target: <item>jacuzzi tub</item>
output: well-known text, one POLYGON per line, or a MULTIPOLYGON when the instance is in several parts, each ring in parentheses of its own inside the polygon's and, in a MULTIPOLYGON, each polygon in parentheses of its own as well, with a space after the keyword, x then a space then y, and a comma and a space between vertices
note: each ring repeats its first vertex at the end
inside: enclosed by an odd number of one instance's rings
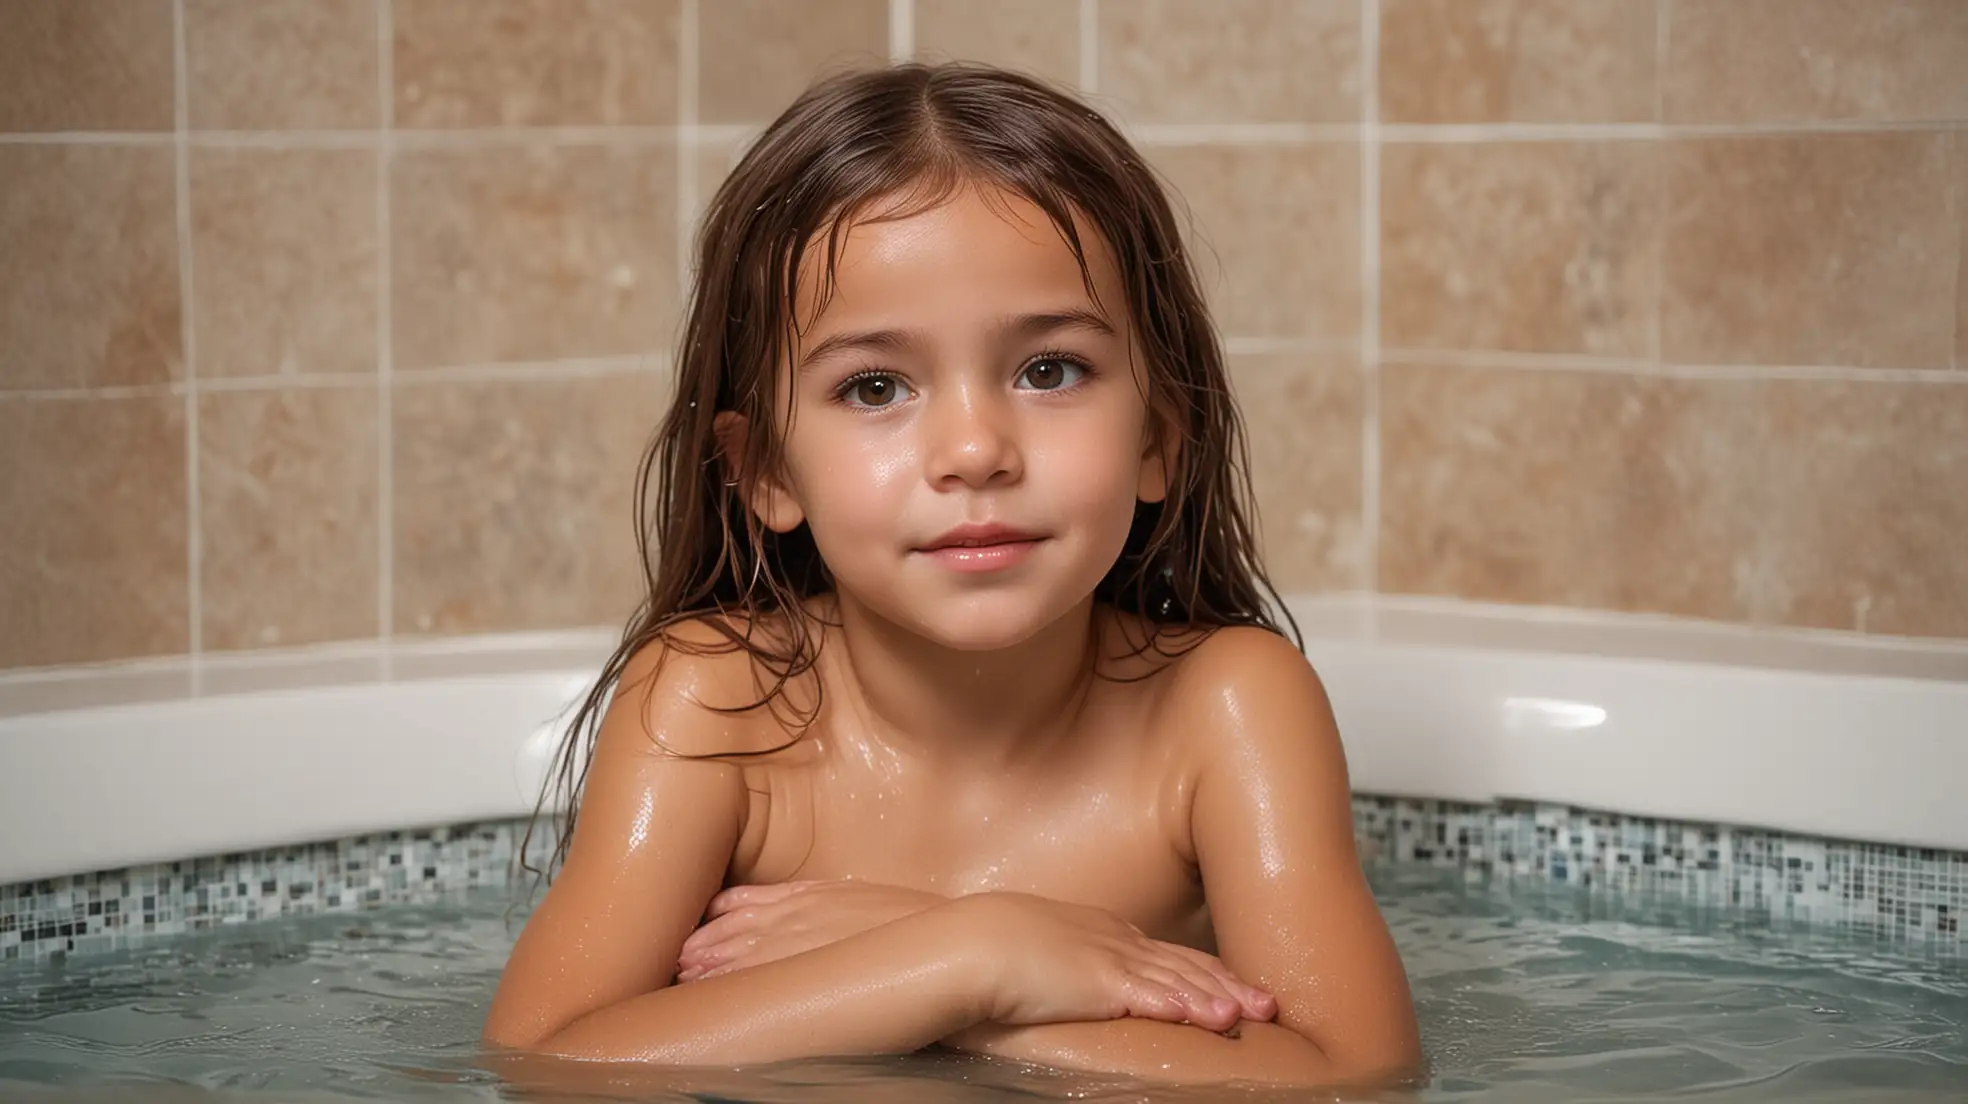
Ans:
MULTIPOLYGON (((1909 1102, 1954 1098, 1968 1077, 1968 957, 1957 924, 1968 903, 1968 649, 1399 603, 1320 600, 1295 605, 1338 711, 1357 789, 1353 817, 1378 900, 1407 966, 1432 1072, 1423 1103, 1592 1099, 1909 1102)), ((605 635, 445 642, 6 678, 0 688, 0 1098, 59 1102, 213 1089, 259 1098, 485 1100, 502 1091, 475 1041, 528 898, 514 893, 510 866, 563 715, 609 650, 605 635)), ((931 1099, 1159 1099, 1156 1092, 1008 1067, 918 1056, 886 1063, 812 1061, 753 1071, 607 1070, 608 1091, 641 1099, 931 1099)))
MULTIPOLYGON (((1512 799, 1848 839, 1968 851, 1968 647, 1885 641, 1403 602, 1327 598, 1292 603, 1337 710, 1356 791, 1482 803, 1512 799)), ((127 667, 93 674, 13 675, 1 687, 0 760, 0 884, 400 828, 516 818, 532 814, 558 720, 590 682, 609 641, 592 633, 327 650, 282 657, 127 667), (54 706, 107 693, 148 699, 79 709, 54 706)))

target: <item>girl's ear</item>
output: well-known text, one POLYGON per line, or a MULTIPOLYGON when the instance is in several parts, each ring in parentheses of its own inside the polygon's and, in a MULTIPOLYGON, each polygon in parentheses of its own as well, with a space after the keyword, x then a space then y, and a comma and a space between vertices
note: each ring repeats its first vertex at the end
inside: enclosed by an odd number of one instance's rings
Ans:
POLYGON ((726 485, 736 487, 740 497, 767 528, 778 533, 788 533, 804 521, 804 511, 783 481, 774 475, 763 475, 746 478, 741 466, 749 435, 749 425, 745 416, 733 411, 723 411, 714 416, 713 430, 717 441, 722 476, 726 485))
POLYGON ((1159 416, 1151 410, 1144 438, 1144 446, 1138 482, 1137 499, 1142 502, 1159 503, 1166 499, 1180 461, 1180 437, 1168 419, 1159 416))

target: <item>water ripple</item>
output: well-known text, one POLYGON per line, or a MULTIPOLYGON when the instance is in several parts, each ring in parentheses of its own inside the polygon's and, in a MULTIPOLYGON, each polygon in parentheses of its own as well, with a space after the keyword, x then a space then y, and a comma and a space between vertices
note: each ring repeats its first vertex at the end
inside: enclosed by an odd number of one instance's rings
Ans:
MULTIPOLYGON (((244 927, 62 966, 38 965, 0 969, 0 1100, 58 1104, 86 1101, 334 1100, 487 1101, 503 1099, 511 1078, 555 1088, 562 1099, 665 1101, 1146 1101, 1306 1099, 1230 1088, 1177 1090, 951 1055, 796 1063, 735 1073, 533 1065, 524 1073, 478 1054, 477 1031, 514 935, 504 893, 486 893, 465 902, 244 927)), ((1426 871, 1376 875, 1376 888, 1410 971, 1434 1076, 1420 1102, 1692 1100, 1710 1102, 1963 1100, 1968 1078, 1968 965, 1959 959, 1832 936, 1775 934, 1739 920, 1655 901, 1622 908, 1550 887, 1469 884, 1458 875, 1426 871)))

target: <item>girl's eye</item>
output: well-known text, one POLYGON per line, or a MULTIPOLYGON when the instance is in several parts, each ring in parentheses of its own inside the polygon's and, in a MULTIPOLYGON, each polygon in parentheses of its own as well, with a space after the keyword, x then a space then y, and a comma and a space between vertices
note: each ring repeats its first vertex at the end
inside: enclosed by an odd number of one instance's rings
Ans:
POLYGON ((876 409, 893 405, 908 393, 908 387, 895 377, 884 374, 869 374, 850 379, 841 387, 840 398, 849 406, 876 409))
POLYGON ((1058 390, 1072 385, 1086 374, 1086 368, 1076 362, 1059 357, 1046 357, 1034 361, 1021 372, 1018 380, 1028 389, 1044 391, 1058 390))

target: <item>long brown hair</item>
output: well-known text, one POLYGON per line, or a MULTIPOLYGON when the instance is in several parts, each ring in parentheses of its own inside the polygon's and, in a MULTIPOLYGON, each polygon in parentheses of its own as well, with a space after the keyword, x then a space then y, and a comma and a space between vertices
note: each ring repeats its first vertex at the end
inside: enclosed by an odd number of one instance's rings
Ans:
POLYGON ((646 578, 645 596, 561 743, 539 807, 557 790, 567 809, 547 872, 558 866, 571 840, 588 758, 607 700, 633 656, 652 643, 701 654, 669 631, 683 621, 700 620, 723 639, 712 651, 750 653, 761 693, 753 708, 780 703, 785 687, 817 660, 820 635, 803 600, 832 590, 832 579, 804 525, 784 535, 765 529, 738 492, 755 473, 777 470, 780 442, 771 429, 777 370, 798 339, 796 280, 809 250, 824 248, 823 303, 846 225, 877 202, 899 200, 907 211, 933 207, 966 183, 989 183, 1043 209, 1092 282, 1076 219, 1101 235, 1119 271, 1135 343, 1143 356, 1151 417, 1180 447, 1167 495, 1160 504, 1139 503, 1123 553, 1096 588, 1096 597, 1152 626, 1142 650, 1194 629, 1248 624, 1282 632, 1267 597, 1298 636, 1259 560, 1248 502, 1248 462, 1220 348, 1170 204, 1152 170, 1113 125, 1088 106, 1036 79, 986 66, 907 64, 832 77, 803 93, 756 141, 710 201, 696 244, 696 276, 679 349, 675 398, 638 469, 638 542, 646 578), (751 428, 741 457, 722 458, 712 421, 721 410, 742 414, 751 428))

